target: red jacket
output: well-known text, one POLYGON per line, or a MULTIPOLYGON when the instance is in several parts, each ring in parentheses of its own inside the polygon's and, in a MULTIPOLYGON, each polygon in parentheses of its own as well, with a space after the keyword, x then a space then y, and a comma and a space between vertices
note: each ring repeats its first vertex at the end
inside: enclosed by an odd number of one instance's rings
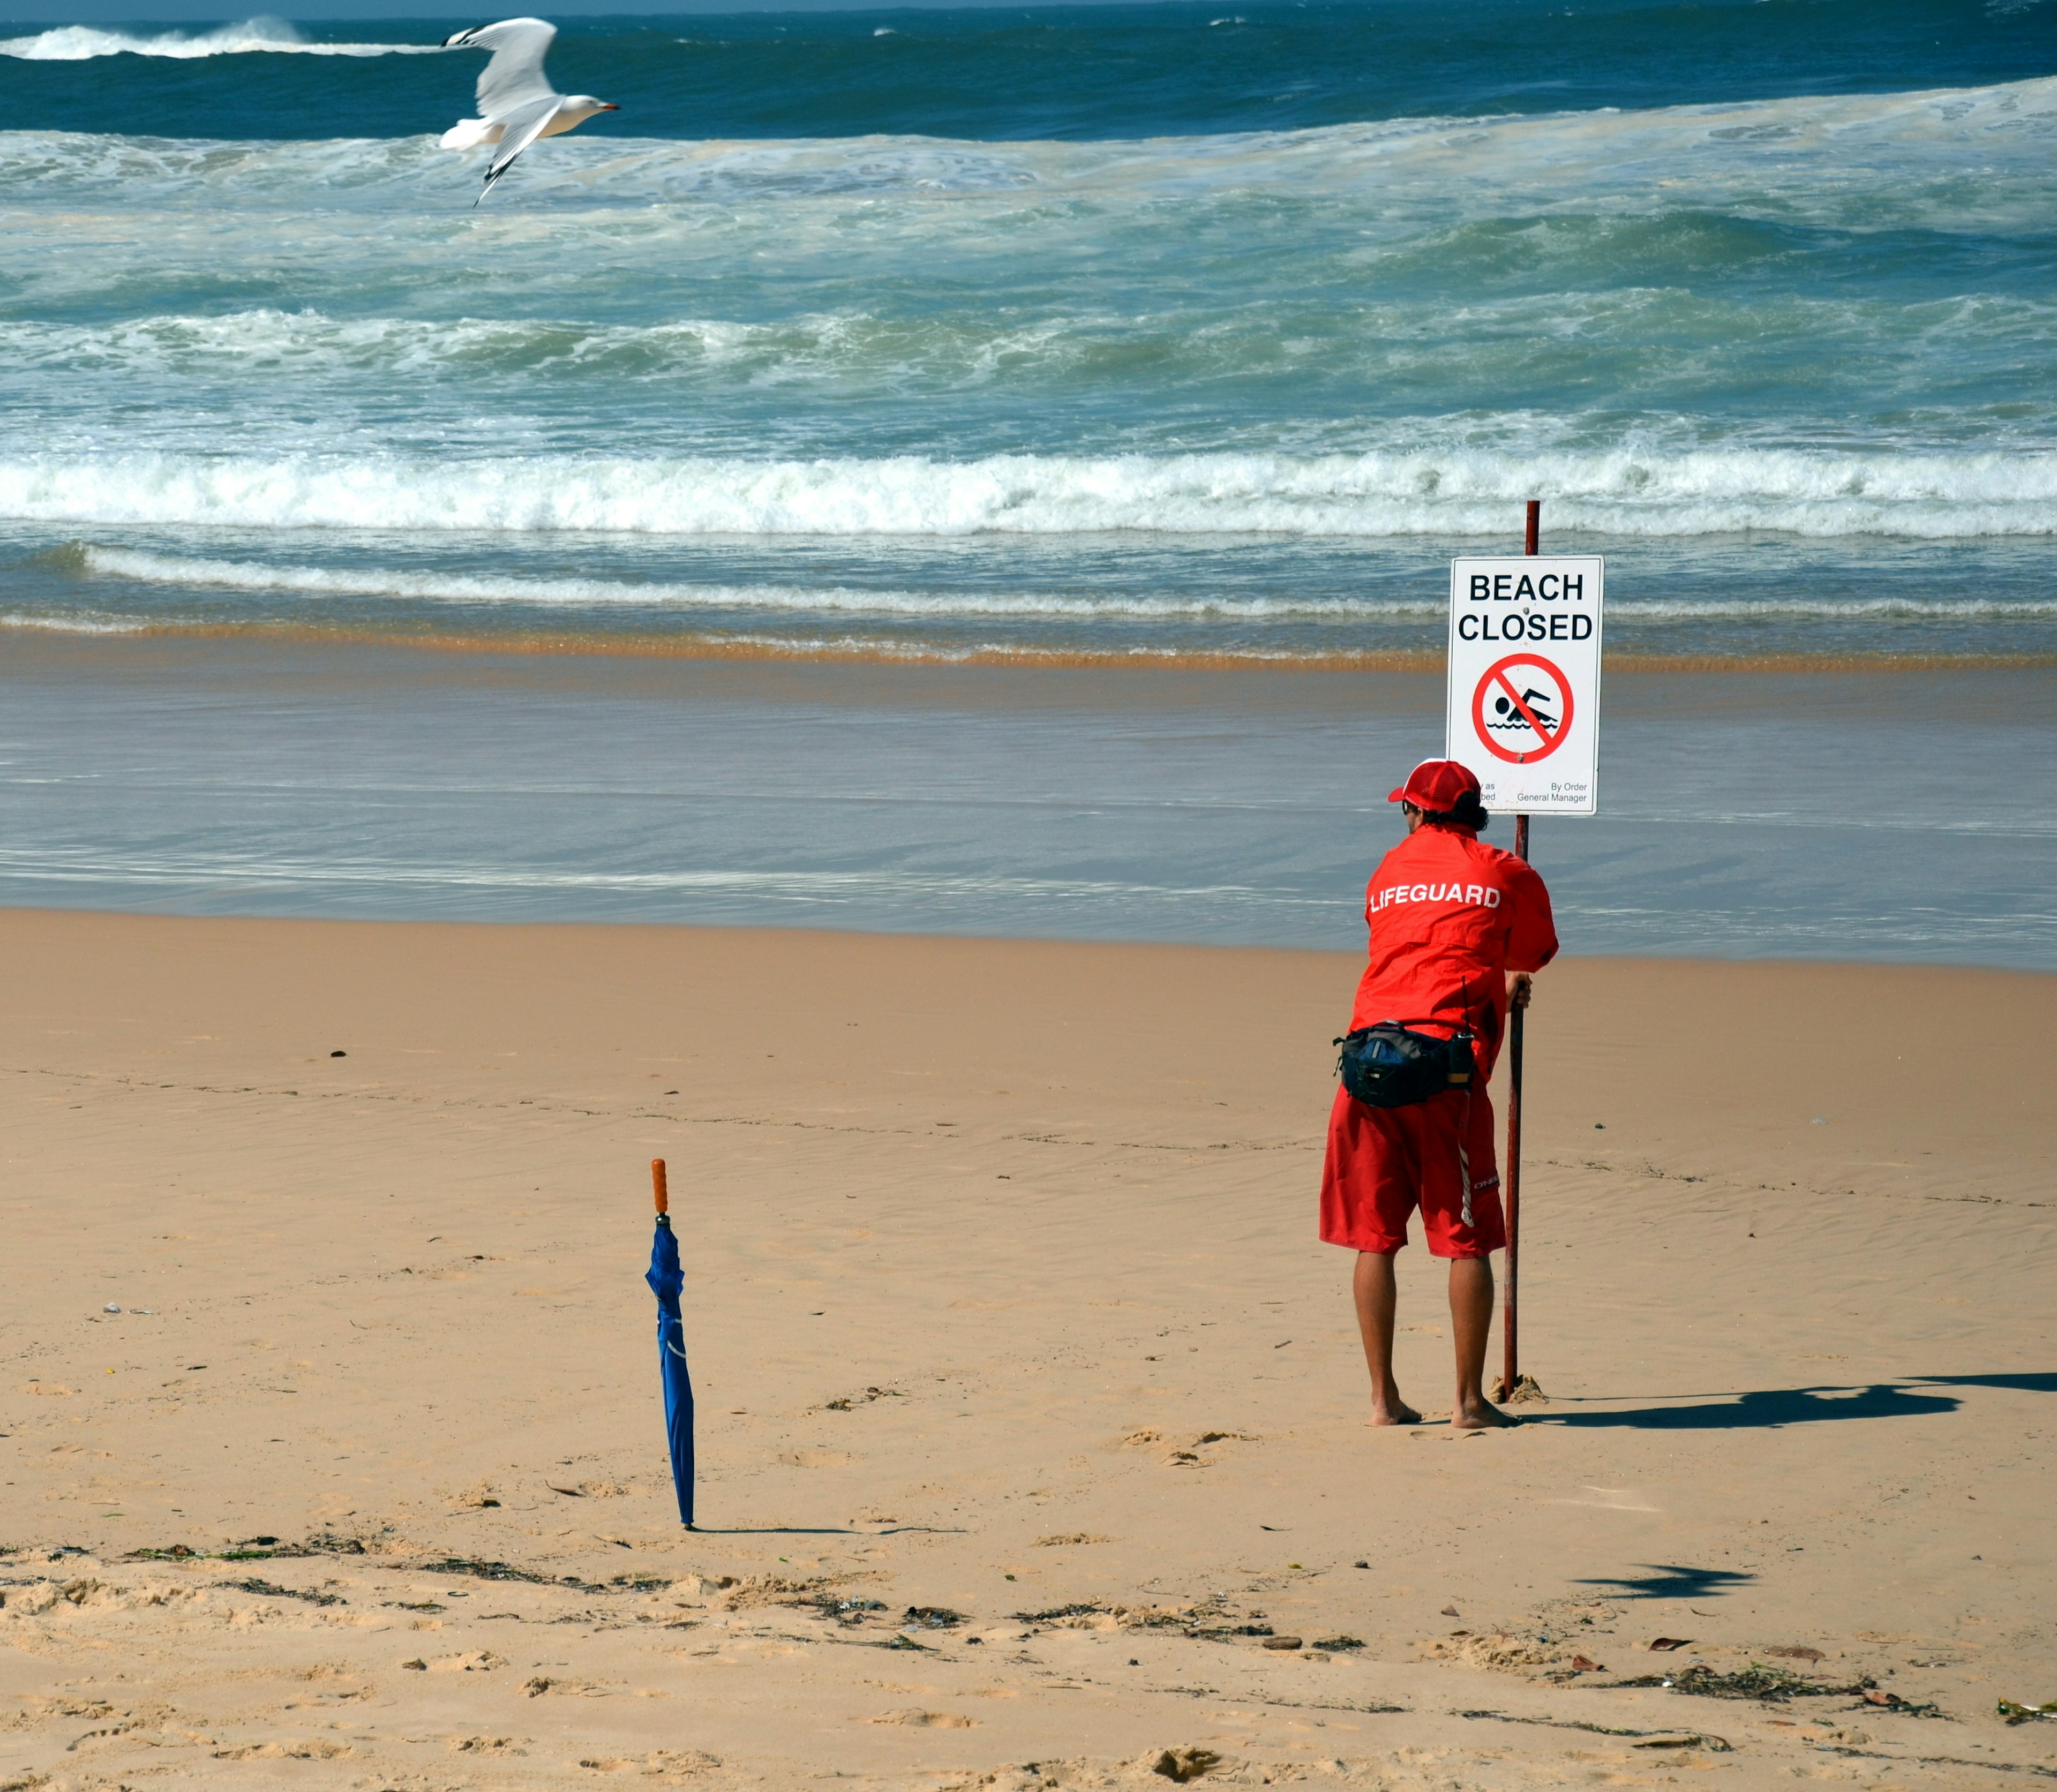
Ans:
POLYGON ((1489 1074, 1503 1035, 1507 1006, 1506 973, 1540 970, 1559 949, 1547 888, 1532 868, 1510 853, 1480 841, 1472 829, 1424 825, 1385 856, 1367 887, 1369 963, 1358 987, 1351 1023, 1353 1030, 1388 1020, 1446 1037, 1466 1018, 1477 1038, 1476 1053, 1482 1078, 1489 1074))

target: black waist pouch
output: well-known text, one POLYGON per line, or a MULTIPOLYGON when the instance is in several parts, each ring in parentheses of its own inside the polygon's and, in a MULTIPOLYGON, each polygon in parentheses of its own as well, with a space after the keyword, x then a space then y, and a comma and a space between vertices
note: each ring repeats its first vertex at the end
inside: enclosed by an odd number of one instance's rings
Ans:
POLYGON ((1462 1030, 1449 1040, 1411 1030, 1399 1023, 1386 1022, 1356 1030, 1332 1042, 1340 1048, 1338 1069, 1345 1088, 1353 1098, 1373 1107, 1394 1108, 1419 1103, 1449 1088, 1469 1088, 1474 1074, 1473 1034, 1462 1030))

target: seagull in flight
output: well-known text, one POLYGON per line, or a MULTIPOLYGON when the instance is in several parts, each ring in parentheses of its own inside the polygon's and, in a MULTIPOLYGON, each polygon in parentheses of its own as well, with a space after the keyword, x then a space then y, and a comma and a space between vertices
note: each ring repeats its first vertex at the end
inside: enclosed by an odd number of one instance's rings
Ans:
POLYGON ((523 151, 540 137, 566 133, 600 113, 617 111, 618 106, 587 95, 561 96, 551 87, 543 72, 544 58, 557 32, 555 26, 538 18, 519 18, 458 32, 445 40, 443 48, 479 48, 493 53, 477 84, 478 117, 462 121, 441 137, 442 147, 458 150, 490 144, 497 146, 486 172, 478 204, 523 151))

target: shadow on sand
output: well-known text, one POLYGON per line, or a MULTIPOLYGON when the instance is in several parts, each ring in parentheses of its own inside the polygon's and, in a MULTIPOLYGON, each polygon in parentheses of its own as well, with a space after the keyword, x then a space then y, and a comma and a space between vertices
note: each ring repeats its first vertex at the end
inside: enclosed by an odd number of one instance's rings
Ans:
POLYGON ((1572 1584, 1609 1588, 1612 1597, 1625 1600, 1686 1600, 1719 1597, 1735 1587, 1755 1581, 1757 1576, 1745 1572, 1693 1568, 1678 1565, 1640 1565, 1647 1571, 1640 1574, 1619 1577, 1598 1577, 1578 1580, 1572 1584))
POLYGON ((1524 1415, 1525 1422, 1584 1428, 1617 1427, 1678 1430, 1773 1428, 1831 1420, 1881 1418, 1953 1412, 1963 1402, 1936 1388, 1983 1387, 2044 1393, 2057 1392, 2057 1373, 2021 1373, 1957 1376, 1922 1376, 1864 1386, 1830 1385, 1746 1392, 1731 1396, 1711 1396, 1688 1403, 1609 1411, 1524 1415))
POLYGON ((886 1537, 905 1534, 963 1534, 963 1528, 900 1525, 862 1530, 845 1527, 767 1526, 758 1527, 725 1527, 693 1525, 681 1527, 695 1535, 709 1537, 886 1537))

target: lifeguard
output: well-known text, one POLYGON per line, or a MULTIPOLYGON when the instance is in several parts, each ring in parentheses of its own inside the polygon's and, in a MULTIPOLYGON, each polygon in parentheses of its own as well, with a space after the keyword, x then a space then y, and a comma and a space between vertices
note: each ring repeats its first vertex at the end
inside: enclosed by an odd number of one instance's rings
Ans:
POLYGON ((1476 777, 1454 761, 1421 763, 1388 799, 1402 804, 1409 837, 1382 859, 1367 888, 1369 961, 1357 991, 1351 1030, 1392 1023, 1435 1042, 1470 1034, 1475 1068, 1467 1086, 1447 1086, 1402 1106, 1373 1106, 1339 1088, 1331 1113, 1320 1201, 1320 1237, 1357 1252, 1353 1291, 1372 1383, 1373 1424, 1415 1424, 1421 1415, 1401 1398, 1391 1369, 1397 1291, 1393 1258, 1408 1242, 1408 1216, 1418 1206, 1431 1254, 1451 1260, 1449 1288, 1457 1375, 1453 1425, 1472 1430, 1519 1423, 1486 1401, 1481 1383, 1495 1292, 1489 1254, 1505 1245, 1491 1104, 1485 1086, 1504 1035, 1508 1007, 1528 1005, 1532 973, 1548 963, 1558 948, 1547 888, 1530 865, 1477 838, 1488 823, 1476 777))

